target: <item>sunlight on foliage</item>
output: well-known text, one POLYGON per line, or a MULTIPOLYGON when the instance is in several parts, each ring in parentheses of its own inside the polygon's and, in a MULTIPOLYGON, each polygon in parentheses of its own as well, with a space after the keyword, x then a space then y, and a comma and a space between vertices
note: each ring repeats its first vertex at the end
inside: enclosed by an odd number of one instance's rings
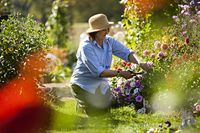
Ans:
POLYGON ((18 15, 15 15, 9 16, 8 20, 4 20, 1 22, 0 29, 1 29, 0 36, 0 57, 1 61, 0 64, 1 69, 0 76, 0 83, 5 83, 8 79, 13 77, 18 74, 19 68, 19 64, 22 63, 24 58, 28 55, 39 50, 47 48, 48 46, 47 38, 44 31, 44 27, 40 24, 33 20, 31 16, 29 16, 26 18, 21 17, 18 13, 18 15))

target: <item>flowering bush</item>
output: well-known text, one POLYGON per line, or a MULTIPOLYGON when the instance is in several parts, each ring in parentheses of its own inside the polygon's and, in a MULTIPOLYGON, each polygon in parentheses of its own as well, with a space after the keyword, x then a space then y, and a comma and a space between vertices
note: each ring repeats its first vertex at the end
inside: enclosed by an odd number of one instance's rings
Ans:
MULTIPOLYGON (((110 81, 112 89, 112 93, 117 102, 119 106, 124 106, 129 105, 133 107, 137 112, 138 113, 145 113, 148 111, 149 111, 150 106, 148 105, 148 101, 144 98, 143 93, 144 86, 142 84, 142 75, 140 74, 135 74, 131 79, 127 79, 127 80, 121 77, 116 77, 111 79, 110 81)), ((120 71, 120 70, 124 69, 123 70, 135 71, 136 70, 136 66, 130 63, 124 62, 120 62, 119 66, 121 66, 119 69, 116 65, 115 68, 115 69, 120 71)), ((134 72, 133 73, 134 75, 134 72)))
POLYGON ((134 1, 125 0, 121 2, 125 4, 124 18, 122 22, 123 26, 127 31, 125 39, 129 47, 134 49, 136 53, 142 57, 146 61, 153 62, 154 66, 153 70, 143 76, 142 84, 145 86, 145 91, 143 92, 143 96, 150 101, 152 106, 156 108, 161 108, 165 105, 164 111, 169 108, 170 110, 179 109, 184 107, 188 108, 192 108, 194 104, 200 97, 200 72, 199 74, 200 64, 199 41, 200 36, 199 31, 200 27, 199 23, 200 19, 200 13, 198 3, 196 3, 192 0, 188 3, 186 1, 179 3, 174 3, 174 6, 177 7, 175 12, 169 14, 166 18, 170 16, 172 17, 170 20, 168 25, 161 25, 160 27, 153 25, 154 20, 150 20, 157 15, 153 14, 152 16, 145 12, 145 15, 141 16, 137 9, 137 2, 135 5, 134 1), (157 28, 159 29, 152 29, 157 28), (152 35, 148 34, 151 33, 152 35))
MULTIPOLYGON (((144 84, 152 91, 147 93, 149 97, 153 96, 156 92, 160 91, 167 90, 166 92, 171 92, 179 94, 180 104, 176 107, 189 107, 191 108, 194 103, 199 99, 200 91, 200 75, 199 71, 200 67, 199 62, 200 56, 199 52, 200 48, 199 45, 200 39, 199 41, 200 36, 197 30, 200 28, 199 21, 200 23, 199 9, 191 3, 189 4, 179 5, 180 11, 179 15, 173 16, 174 22, 172 26, 165 28, 165 34, 161 40, 156 40, 153 45, 152 49, 145 49, 142 56, 146 60, 154 62, 154 70, 150 73, 148 73, 145 80, 144 79, 144 84)), ((159 99, 164 99, 161 95, 159 99)))

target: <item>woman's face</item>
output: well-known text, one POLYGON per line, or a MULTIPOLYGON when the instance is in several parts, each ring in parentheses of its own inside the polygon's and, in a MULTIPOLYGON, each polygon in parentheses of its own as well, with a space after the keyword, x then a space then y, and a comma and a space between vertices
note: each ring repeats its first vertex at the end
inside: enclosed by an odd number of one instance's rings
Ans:
POLYGON ((109 28, 102 30, 98 32, 97 31, 96 37, 99 39, 104 40, 106 36, 109 32, 109 28))

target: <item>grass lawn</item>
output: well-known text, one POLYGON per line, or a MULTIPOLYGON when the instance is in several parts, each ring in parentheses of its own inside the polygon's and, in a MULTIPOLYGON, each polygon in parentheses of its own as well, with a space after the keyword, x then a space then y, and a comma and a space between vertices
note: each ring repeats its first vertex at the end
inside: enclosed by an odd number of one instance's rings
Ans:
MULTIPOLYGON (((167 132, 176 132, 179 127, 181 123, 181 121, 180 114, 176 113, 176 112, 169 114, 156 113, 152 114, 138 114, 130 107, 124 107, 116 109, 111 110, 111 112, 103 116, 99 117, 93 117, 89 118, 85 115, 84 114, 76 113, 75 109, 76 103, 74 99, 72 98, 58 105, 52 105, 54 112, 52 119, 52 125, 50 130, 48 131, 51 133, 133 133, 137 132, 138 133, 142 133, 146 132, 150 129, 152 128, 156 129, 156 128, 162 132, 166 133, 167 132), (166 128, 168 124, 165 124, 166 121, 170 121, 172 125, 171 124, 170 128, 166 128)), ((187 133, 195 133, 199 132, 200 128, 200 117, 195 116, 196 124, 196 125, 197 126, 184 129, 182 132, 187 133)))

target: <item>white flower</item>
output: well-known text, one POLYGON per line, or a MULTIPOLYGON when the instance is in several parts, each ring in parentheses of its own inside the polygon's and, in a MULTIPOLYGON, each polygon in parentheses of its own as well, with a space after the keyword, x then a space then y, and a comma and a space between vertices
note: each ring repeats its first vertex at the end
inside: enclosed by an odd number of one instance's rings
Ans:
POLYGON ((148 133, 154 133, 155 128, 154 130, 154 128, 150 128, 147 132, 148 133))
POLYGON ((130 87, 135 87, 135 81, 131 81, 130 83, 130 87))
POLYGON ((142 107, 144 108, 138 109, 137 113, 144 114, 146 112, 146 108, 142 107))
POLYGON ((130 93, 130 89, 126 89, 125 92, 126 95, 129 95, 130 93))
POLYGON ((134 91, 134 95, 138 93, 139 92, 139 88, 136 88, 134 91))
POLYGON ((135 64, 131 64, 131 68, 130 66, 131 70, 132 70, 136 69, 137 65, 135 64))
POLYGON ((122 85, 123 81, 121 78, 118 80, 117 87, 120 87, 122 85))

